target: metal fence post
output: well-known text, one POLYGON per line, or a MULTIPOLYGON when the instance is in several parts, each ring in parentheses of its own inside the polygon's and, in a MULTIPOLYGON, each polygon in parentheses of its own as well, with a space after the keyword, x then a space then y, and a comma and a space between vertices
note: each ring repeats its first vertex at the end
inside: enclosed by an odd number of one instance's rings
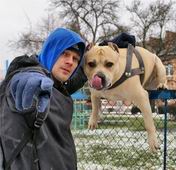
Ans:
POLYGON ((176 99, 176 90, 152 90, 148 91, 149 93, 149 98, 152 99, 160 99, 165 101, 164 114, 164 150, 163 165, 163 170, 166 170, 167 166, 167 129, 168 131, 167 123, 167 119, 168 105, 168 101, 166 100, 172 99, 176 99))
POLYGON ((167 163, 167 121, 168 107, 167 109, 168 105, 167 99, 165 100, 164 115, 164 151, 163 166, 163 170, 166 170, 167 166, 166 167, 167 163))

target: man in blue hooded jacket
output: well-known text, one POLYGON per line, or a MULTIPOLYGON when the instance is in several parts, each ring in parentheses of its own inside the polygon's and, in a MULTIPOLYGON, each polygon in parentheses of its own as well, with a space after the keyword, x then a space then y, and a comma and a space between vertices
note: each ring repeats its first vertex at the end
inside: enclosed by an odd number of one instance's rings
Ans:
POLYGON ((4 170, 10 170, 77 170, 77 164, 75 146, 70 128, 73 110, 73 102, 70 95, 83 86, 87 79, 84 74, 81 64, 85 49, 85 44, 81 37, 76 33, 70 30, 62 28, 58 28, 50 34, 46 40, 40 53, 38 56, 23 56, 15 58, 9 66, 5 79, 2 84, 0 90, 0 99, 1 103, 0 108, 1 112, 0 117, 0 158, 3 154, 3 162, 0 160, 0 169, 2 165, 4 170))
POLYGON ((70 128, 73 110, 73 102, 70 95, 84 85, 86 80, 81 67, 76 73, 75 71, 80 65, 85 49, 85 43, 78 34, 70 30, 62 28, 58 28, 49 35, 42 48, 41 52, 38 57, 34 56, 30 57, 26 56, 17 57, 11 64, 8 70, 5 80, 1 86, 2 102, 1 108, 3 113, 0 114, 1 120, 0 137, 2 149, 5 161, 4 166, 12 170, 30 170, 34 169, 49 170, 72 170, 76 169, 76 156, 75 147, 71 133, 70 128), (19 143, 26 146, 20 148, 19 143), (30 138, 26 143, 25 138, 30 138), (63 84, 67 82, 67 86, 63 84))

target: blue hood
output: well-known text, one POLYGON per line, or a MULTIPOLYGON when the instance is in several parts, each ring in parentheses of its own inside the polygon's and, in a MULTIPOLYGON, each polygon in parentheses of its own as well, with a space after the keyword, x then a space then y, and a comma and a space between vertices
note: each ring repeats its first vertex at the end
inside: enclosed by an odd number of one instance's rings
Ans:
MULTIPOLYGON (((47 70, 51 72, 52 69, 59 56, 68 48, 76 44, 78 44, 80 50, 81 58, 82 61, 85 49, 85 44, 82 38, 76 33, 70 30, 63 28, 58 28, 51 33, 44 43, 43 47, 39 55, 38 54, 39 61, 47 70)), ((78 67, 79 66, 81 62, 79 63, 78 67)))

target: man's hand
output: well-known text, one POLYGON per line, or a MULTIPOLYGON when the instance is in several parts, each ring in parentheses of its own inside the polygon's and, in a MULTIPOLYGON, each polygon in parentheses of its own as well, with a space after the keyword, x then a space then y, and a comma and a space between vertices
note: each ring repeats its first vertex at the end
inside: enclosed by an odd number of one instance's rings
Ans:
POLYGON ((14 75, 11 80, 10 87, 10 92, 15 102, 15 106, 18 111, 26 111, 31 108, 34 101, 37 103, 36 107, 39 113, 40 112, 44 112, 46 109, 49 103, 50 96, 52 89, 53 85, 53 81, 51 79, 44 75, 40 73, 36 72, 21 72, 14 75))
POLYGON ((130 44, 132 44, 135 48, 136 39, 135 41, 135 36, 133 35, 131 35, 127 33, 122 33, 120 34, 111 40, 106 40, 100 43, 99 45, 101 46, 108 45, 108 42, 112 42, 116 44, 119 48, 127 48, 129 43, 130 44))

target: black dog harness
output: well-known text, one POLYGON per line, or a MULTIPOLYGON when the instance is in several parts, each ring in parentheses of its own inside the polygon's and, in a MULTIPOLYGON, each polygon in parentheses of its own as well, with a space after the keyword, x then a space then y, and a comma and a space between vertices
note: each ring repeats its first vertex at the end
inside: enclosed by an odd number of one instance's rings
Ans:
POLYGON ((127 79, 133 76, 137 75, 141 75, 140 78, 141 83, 143 82, 144 76, 144 72, 145 70, 143 61, 141 56, 139 52, 130 44, 128 45, 127 54, 126 65, 125 70, 121 77, 110 87, 109 86, 108 90, 111 89, 112 89, 116 87, 122 83, 127 79), (134 53, 139 63, 139 68, 136 68, 132 69, 131 67, 132 63, 132 59, 133 53, 134 53))

